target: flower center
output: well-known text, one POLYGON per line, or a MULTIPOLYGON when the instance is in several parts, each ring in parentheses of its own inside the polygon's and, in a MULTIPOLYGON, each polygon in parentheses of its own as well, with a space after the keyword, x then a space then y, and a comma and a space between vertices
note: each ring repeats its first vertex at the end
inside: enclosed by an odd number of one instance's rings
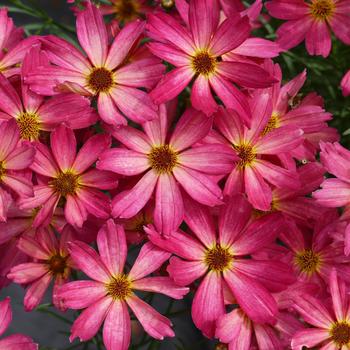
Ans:
POLYGON ((230 267, 231 264, 233 260, 233 256, 229 251, 227 248, 223 248, 219 245, 216 245, 215 247, 209 250, 207 250, 205 257, 205 262, 209 269, 212 270, 220 272, 224 271, 226 268, 230 267))
POLYGON ((131 292, 131 283, 128 278, 127 276, 122 274, 116 277, 113 277, 110 282, 106 285, 107 294, 111 296, 114 300, 123 300, 130 296, 131 292))
POLYGON ((68 269, 67 260, 69 258, 58 253, 54 255, 47 261, 47 263, 50 273, 56 276, 59 275, 65 275, 66 271, 68 269))
POLYGON ((342 322, 336 322, 331 329, 330 332, 331 337, 333 341, 340 348, 345 345, 348 345, 350 341, 350 327, 349 323, 345 321, 340 321, 342 322))
POLYGON ((202 51, 197 54, 192 59, 192 67, 196 74, 200 74, 205 75, 207 76, 215 71, 216 63, 216 59, 206 51, 202 51))
POLYGON ((241 144, 239 145, 233 145, 233 147, 236 151, 239 157, 240 157, 240 161, 238 163, 239 167, 243 168, 249 165, 253 162, 256 157, 256 153, 254 151, 252 146, 248 144, 241 144))
POLYGON ((6 169, 3 161, 0 161, 0 180, 1 182, 3 178, 6 173, 6 169))
POLYGON ((171 149, 172 148, 168 145, 159 146, 153 147, 151 151, 148 155, 148 159, 151 167, 159 174, 166 173, 170 173, 177 164, 177 152, 171 149))
POLYGON ((65 172, 62 172, 55 178, 51 181, 50 180, 50 185, 54 188, 55 192, 59 193, 62 196, 72 195, 76 193, 76 192, 79 187, 79 176, 69 171, 65 172))
POLYGON ((87 78, 87 84, 90 89, 96 94, 100 93, 101 92, 108 92, 113 85, 114 83, 114 79, 112 71, 109 70, 103 67, 99 67, 101 68, 94 68, 91 72, 87 78))
POLYGON ((320 266, 321 260, 319 254, 318 254, 314 252, 310 249, 306 249, 296 254, 295 258, 295 262, 298 266, 302 272, 309 273, 313 273, 318 270, 319 266, 320 266))
POLYGON ((168 10, 175 6, 175 1, 173 0, 161 0, 161 5, 164 9, 168 10))
POLYGON ((27 140, 33 141, 38 139, 39 138, 40 130, 40 123, 38 119, 38 116, 34 113, 30 113, 24 112, 26 113, 22 113, 16 121, 20 131, 20 135, 22 139, 27 140))
POLYGON ((332 16, 333 13, 335 8, 334 2, 331 0, 315 0, 310 4, 310 8, 311 14, 315 19, 321 20, 325 20, 332 16))
POLYGON ((119 0, 114 3, 115 10, 116 8, 117 18, 121 21, 129 21, 137 17, 139 12, 139 4, 137 1, 133 0, 119 0))
POLYGON ((268 122, 265 127, 261 133, 262 136, 264 136, 270 132, 270 131, 279 127, 279 116, 277 113, 273 113, 270 118, 268 122))

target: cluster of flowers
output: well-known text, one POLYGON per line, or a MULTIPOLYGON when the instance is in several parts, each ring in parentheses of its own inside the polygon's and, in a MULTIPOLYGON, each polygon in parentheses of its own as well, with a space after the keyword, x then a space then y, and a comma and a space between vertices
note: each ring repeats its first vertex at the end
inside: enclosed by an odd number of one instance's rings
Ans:
MULTIPOLYGON (((193 292, 191 315, 195 326, 208 338, 216 338, 230 350, 300 349, 317 346, 322 350, 350 349, 350 299, 347 293, 350 281, 350 152, 338 144, 339 134, 326 123, 333 117, 324 110, 322 98, 314 92, 300 98, 299 92, 306 79, 306 71, 284 84, 280 67, 271 60, 281 52, 300 43, 305 37, 308 53, 328 56, 330 49, 329 26, 338 38, 350 45, 350 0, 314 0, 311 4, 298 0, 273 0, 266 4, 271 15, 288 21, 279 28, 277 42, 251 36, 252 28, 257 27, 262 4, 259 0, 247 9, 237 1, 195 0, 159 1, 151 8, 142 1, 114 1, 114 5, 97 7, 88 0, 76 9, 77 35, 82 51, 66 41, 53 35, 24 38, 22 30, 15 28, 4 7, 0 12, 0 288, 12 282, 27 286, 23 306, 29 312, 38 306, 50 284, 54 283, 52 299, 55 308, 83 310, 73 324, 70 339, 90 340, 103 327, 103 341, 107 350, 128 350, 131 334, 130 309, 148 334, 157 339, 175 336, 171 322, 133 292, 161 293, 175 300, 193 292), (127 261, 129 245, 140 245, 139 253, 132 267, 127 261), (102 15, 115 12, 126 22, 121 28, 115 20, 106 24, 102 15), (183 90, 191 97, 180 107, 177 102, 183 90), (70 277, 74 269, 89 277, 81 280, 70 277), (136 18, 146 14, 146 21, 136 18), (334 177, 324 179, 327 172, 334 177), (178 119, 177 110, 184 112, 178 119)), ((0 341, 0 349, 38 349, 29 337, 13 335, 0 341)), ((11 321, 9 298, 0 303, 0 335, 11 321)), ((344 95, 350 93, 350 73, 343 80, 344 95)))

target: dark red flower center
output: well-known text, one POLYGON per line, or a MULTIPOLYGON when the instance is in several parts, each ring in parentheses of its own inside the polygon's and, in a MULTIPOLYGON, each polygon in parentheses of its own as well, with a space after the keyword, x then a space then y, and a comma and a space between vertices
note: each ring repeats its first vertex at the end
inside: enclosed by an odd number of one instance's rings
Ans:
POLYGON ((350 342, 350 324, 345 321, 341 321, 343 322, 338 322, 334 324, 330 331, 331 337, 334 343, 340 348, 345 345, 348 345, 350 342))
POLYGON ((38 117, 35 113, 28 113, 24 112, 26 113, 22 113, 16 121, 20 131, 20 135, 22 139, 27 140, 33 141, 38 139, 39 138, 40 130, 40 123, 38 117))
POLYGON ((205 257, 205 262, 209 269, 212 270, 220 272, 224 271, 226 268, 230 267, 231 264, 233 260, 233 256, 227 248, 224 248, 217 244, 214 248, 207 250, 205 257))
POLYGON ((206 75, 207 76, 215 71, 216 64, 216 60, 214 56, 210 55, 207 51, 203 51, 198 53, 192 58, 192 67, 196 74, 206 75))
POLYGON ((112 278, 108 284, 106 284, 106 288, 107 294, 116 300, 123 300, 127 298, 132 292, 131 287, 131 283, 127 276, 122 274, 122 275, 117 276, 112 278))
POLYGON ((54 188, 55 192, 60 194, 62 196, 72 195, 76 193, 76 192, 79 187, 79 176, 69 171, 66 172, 61 172, 57 177, 52 180, 51 180, 49 184, 54 188))
POLYGON ((295 262, 301 271, 307 273, 313 273, 318 270, 319 267, 321 262, 320 255, 312 250, 310 249, 306 249, 302 251, 297 253, 295 257, 295 262))
POLYGON ((138 1, 132 0, 118 0, 114 2, 115 12, 116 10, 117 17, 121 22, 129 21, 137 17, 138 17, 140 4, 139 6, 138 1))
POLYGON ((113 72, 103 67, 99 67, 101 68, 94 68, 91 72, 87 78, 87 84, 90 89, 96 94, 100 93, 101 92, 108 92, 112 86, 113 86, 114 82, 113 72))
POLYGON ((177 164, 178 157, 177 156, 177 152, 172 149, 169 145, 163 145, 161 146, 157 146, 152 148, 151 152, 148 154, 148 158, 150 165, 156 172, 160 174, 165 173, 170 173, 177 164))
POLYGON ((327 19, 333 14, 335 7, 333 0, 314 0, 310 5, 311 15, 315 18, 319 20, 325 20, 327 19))
POLYGON ((48 268, 51 273, 55 276, 60 275, 65 275, 67 272, 68 267, 69 269, 67 262, 68 256, 66 256, 62 255, 58 253, 54 255, 47 261, 48 268))

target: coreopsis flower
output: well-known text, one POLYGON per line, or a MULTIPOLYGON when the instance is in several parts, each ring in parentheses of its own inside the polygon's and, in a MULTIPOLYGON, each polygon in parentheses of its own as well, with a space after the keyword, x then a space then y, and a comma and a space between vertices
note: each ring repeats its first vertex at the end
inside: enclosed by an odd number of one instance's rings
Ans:
POLYGON ((96 334, 104 320, 103 333, 103 341, 107 350, 125 350, 129 348, 131 332, 130 319, 128 312, 128 305, 147 333, 154 338, 161 339, 167 336, 174 336, 170 320, 160 314, 136 295, 133 290, 161 293, 176 299, 180 299, 188 292, 188 288, 179 287, 168 277, 145 277, 158 269, 171 255, 147 242, 142 248, 134 264, 128 274, 124 271, 127 255, 127 247, 124 229, 121 225, 116 225, 111 218, 100 230, 97 237, 97 243, 99 254, 85 243, 77 241, 70 244, 70 250, 71 256, 77 267, 92 279, 71 282, 63 286, 59 291, 57 297, 61 299, 65 306, 72 309, 85 309, 75 321, 72 327, 71 341, 78 336, 82 342, 90 339, 96 334))
POLYGON ((80 150, 76 153, 77 143, 73 130, 62 124, 51 133, 50 140, 51 150, 45 145, 39 142, 35 143, 36 153, 31 169, 43 178, 39 184, 34 186, 34 197, 22 200, 18 203, 21 209, 29 209, 40 208, 33 222, 33 227, 45 226, 50 222, 53 214, 61 198, 65 199, 64 212, 67 222, 77 227, 81 227, 89 214, 101 218, 108 219, 110 212, 110 202, 108 196, 101 191, 117 187, 117 181, 115 175, 110 172, 97 170, 91 167, 102 152, 110 146, 110 136, 99 134, 91 137, 84 143, 80 150))
POLYGON ((320 205, 327 207, 339 207, 346 206, 346 210, 349 211, 350 197, 350 176, 348 172, 348 167, 350 164, 350 151, 341 146, 339 143, 327 143, 321 142, 320 145, 321 150, 320 155, 321 162, 327 171, 337 177, 335 178, 326 178, 321 185, 321 189, 313 192, 313 196, 320 205))
MULTIPOLYGON (((63 122, 67 125, 74 129, 87 127, 93 124, 98 120, 98 116, 94 110, 90 106, 90 101, 85 97, 77 95, 71 93, 58 95, 46 101, 43 96, 36 94, 29 90, 28 86, 22 82, 21 87, 21 98, 16 90, 6 78, 0 72, 0 110, 2 119, 6 119, 15 118, 20 131, 21 139, 33 141, 38 140, 41 131, 50 131, 63 122)), ((48 64, 46 57, 37 45, 29 50, 28 54, 24 58, 21 71, 23 76, 34 67, 48 64)))
POLYGON ((231 83, 234 82, 244 87, 259 88, 270 86, 275 80, 266 71, 257 64, 249 63, 223 61, 222 56, 240 45, 250 34, 249 18, 236 16, 228 18, 219 25, 219 3, 215 0, 191 0, 189 4, 189 28, 184 27, 172 17, 164 13, 149 14, 147 27, 149 36, 157 41, 148 44, 151 51, 156 55, 175 66, 176 68, 167 73, 151 93, 151 97, 158 104, 168 101, 177 96, 190 82, 194 78, 191 94, 191 102, 194 108, 198 109, 209 115, 216 111, 217 105, 212 93, 211 88, 227 107, 238 110, 247 120, 251 114, 244 95, 231 83))
POLYGON ((350 15, 348 9, 350 4, 349 0, 313 0, 309 1, 295 0, 290 1, 282 0, 273 0, 266 3, 266 6, 271 16, 287 21, 278 28, 277 33, 278 38, 277 42, 283 49, 287 50, 296 46, 305 40, 306 49, 310 55, 321 55, 326 58, 331 50, 331 29, 337 38, 347 44, 350 44, 350 15))
MULTIPOLYGON (((38 350, 38 344, 34 343, 30 337, 20 334, 14 334, 6 337, 0 340, 0 348, 3 350, 11 350, 15 349, 26 350, 38 350)), ((0 336, 6 331, 10 324, 12 320, 12 312, 10 303, 11 301, 9 297, 6 297, 4 300, 0 301, 0 336)))
POLYGON ((88 1, 85 9, 77 14, 77 32, 79 43, 87 54, 87 58, 71 44, 62 39, 50 35, 41 40, 50 61, 55 65, 49 66, 39 66, 25 76, 25 81, 35 93, 46 95, 52 95, 62 91, 70 91, 87 96, 96 96, 99 114, 106 123, 113 124, 127 124, 126 120, 122 113, 129 118, 140 123, 157 118, 156 107, 152 102, 147 93, 139 88, 151 88, 160 78, 165 68, 157 57, 133 60, 129 56, 132 50, 139 40, 143 32, 145 23, 141 21, 135 21, 125 26, 114 39, 112 45, 108 47, 108 36, 101 12, 88 1))
POLYGON ((16 123, 13 119, 9 121, 2 121, 0 124, 0 221, 6 221, 7 211, 11 202, 11 197, 7 191, 13 191, 20 198, 25 198, 33 196, 33 186, 25 171, 33 162, 35 153, 35 149, 29 144, 20 142, 20 132, 16 123))
POLYGON ((256 209, 267 211, 271 209, 272 195, 272 190, 271 185, 281 188, 288 188, 297 190, 300 185, 296 172, 292 169, 286 169, 266 156, 279 155, 287 152, 300 144, 302 140, 301 135, 303 134, 302 130, 290 126, 286 126, 278 128, 266 133, 264 131, 268 124, 271 114, 271 105, 269 96, 266 94, 260 94, 255 96, 251 103, 252 114, 251 127, 248 129, 244 124, 239 114, 232 110, 227 110, 221 107, 216 115, 214 120, 217 128, 226 139, 221 141, 231 146, 231 152, 236 153, 240 159, 236 163, 234 168, 225 183, 224 194, 230 195, 234 193, 246 193, 249 201, 256 209))
POLYGON ((20 74, 20 69, 19 67, 26 53, 35 42, 37 42, 38 38, 37 36, 32 36, 23 40, 23 29, 15 27, 12 19, 8 17, 8 12, 7 8, 3 7, 0 10, 0 72, 6 76, 6 77, 10 77, 16 74, 20 74))
POLYGON ((251 222, 252 207, 242 195, 237 195, 229 199, 229 203, 221 209, 219 216, 218 236, 211 216, 207 207, 197 204, 190 199, 185 200, 185 222, 192 231, 193 235, 178 231, 166 238, 156 232, 152 227, 146 228, 149 238, 153 243, 177 256, 171 258, 167 270, 176 283, 180 285, 188 285, 197 280, 202 279, 193 299, 192 310, 192 318, 195 325, 208 337, 214 337, 216 320, 225 313, 224 300, 224 289, 228 288, 237 302, 253 322, 273 324, 276 320, 277 305, 270 291, 278 292, 282 290, 295 281, 290 269, 284 263, 266 260, 255 260, 247 257, 267 245, 271 244, 283 227, 283 219, 280 214, 274 213, 251 222))
POLYGON ((70 275, 70 272, 73 266, 67 247, 67 242, 75 239, 71 234, 71 230, 64 230, 58 239, 51 228, 38 229, 34 237, 28 236, 24 236, 19 239, 18 248, 23 252, 34 259, 35 261, 20 264, 12 268, 7 277, 16 283, 28 285, 24 298, 24 306, 26 311, 31 311, 39 305, 44 295, 52 280, 54 280, 53 303, 58 309, 65 310, 64 306, 56 296, 57 291, 66 283, 70 275))
POLYGON ((226 174, 233 168, 233 161, 237 158, 226 145, 216 144, 190 147, 208 134, 212 124, 212 119, 207 117, 202 113, 193 109, 188 109, 177 123, 173 133, 168 135, 169 120, 167 114, 165 105, 161 105, 159 119, 143 124, 144 133, 128 126, 113 131, 113 136, 128 148, 113 148, 103 153, 100 157, 97 168, 112 171, 122 175, 129 176, 143 174, 141 178, 131 190, 124 191, 116 195, 112 204, 112 213, 113 217, 129 218, 137 214, 146 204, 155 190, 155 202, 154 221, 158 229, 167 236, 177 229, 183 220, 184 211, 180 186, 195 200, 206 205, 213 206, 221 204, 222 193, 220 188, 211 176, 226 174))
POLYGON ((331 296, 331 303, 327 299, 321 300, 307 294, 295 298, 293 307, 298 311, 305 321, 314 327, 303 330, 297 332, 292 339, 291 346, 293 350, 301 350, 305 347, 312 348, 317 346, 317 348, 327 350, 348 349, 350 345, 349 299, 344 282, 338 277, 336 271, 332 270, 329 281, 329 288, 331 296))
POLYGON ((344 76, 342 79, 341 84, 342 92, 344 96, 349 96, 350 94, 350 69, 344 76))
POLYGON ((253 348, 259 350, 279 350, 288 349, 290 344, 291 339, 296 332, 304 328, 301 322, 297 320, 294 316, 286 312, 281 312, 276 315, 277 323, 272 327, 271 325, 255 323, 248 318, 241 309, 237 308, 230 312, 220 317, 217 323, 216 336, 221 341, 228 344, 228 350, 234 350, 238 349, 243 350, 249 350, 253 348))

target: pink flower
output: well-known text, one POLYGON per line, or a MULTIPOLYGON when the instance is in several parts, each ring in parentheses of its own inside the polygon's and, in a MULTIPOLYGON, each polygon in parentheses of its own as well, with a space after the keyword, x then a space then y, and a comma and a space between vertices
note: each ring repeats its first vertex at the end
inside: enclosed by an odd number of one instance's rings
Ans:
POLYGON ((127 245, 124 231, 122 225, 116 225, 111 218, 98 233, 97 242, 99 254, 85 243, 77 241, 70 244, 70 250, 71 256, 77 267, 93 280, 86 280, 70 282, 60 289, 58 296, 67 307, 73 309, 85 309, 75 321, 72 328, 71 341, 77 337, 83 342, 95 336, 104 320, 103 335, 104 344, 107 350, 125 350, 129 348, 131 330, 128 310, 129 306, 144 329, 149 335, 157 339, 162 339, 167 336, 172 337, 174 333, 171 328, 171 322, 134 294, 133 290, 138 290, 161 293, 176 299, 180 299, 188 292, 188 288, 179 287, 168 277, 144 277, 155 271, 169 258, 170 254, 157 248, 150 243, 146 243, 142 248, 134 264, 127 275, 124 270, 127 254, 127 245))
POLYGON ((51 229, 39 229, 34 237, 24 236, 19 239, 18 248, 29 256, 35 259, 35 262, 31 262, 20 264, 12 268, 7 277, 16 283, 28 285, 24 299, 24 306, 26 311, 31 311, 39 305, 44 295, 52 280, 54 281, 53 303, 58 309, 65 310, 64 306, 56 296, 57 291, 68 280, 72 266, 72 262, 67 249, 67 242, 73 239, 70 230, 64 230, 58 240, 51 229))
POLYGON ((209 0, 191 0, 189 4, 188 22, 189 28, 184 27, 172 17, 163 13, 149 14, 147 27, 149 36, 157 41, 149 44, 150 51, 176 67, 165 76, 151 93, 151 97, 158 104, 168 101, 177 96, 190 82, 195 77, 191 93, 191 101, 193 107, 209 115, 216 111, 217 104, 213 97, 211 88, 227 107, 238 110, 247 120, 250 115, 249 107, 243 94, 231 83, 232 81, 245 87, 260 88, 269 86, 274 82, 274 78, 258 65, 253 63, 232 62, 222 61, 222 56, 239 46, 250 34, 249 18, 236 16, 229 18, 219 25, 219 6, 217 1, 209 0))
POLYGON ((344 76, 341 82, 341 86, 342 90, 344 96, 349 96, 350 94, 350 69, 344 76))
POLYGON ((20 198, 25 198, 33 196, 33 186, 25 171, 32 163, 35 155, 35 149, 29 144, 20 142, 20 133, 15 121, 11 120, 12 121, 1 122, 0 127, 0 221, 6 221, 8 207, 11 203, 11 197, 7 191, 13 191, 20 198))
POLYGON ((271 16, 288 21, 281 25, 277 31, 278 43, 283 49, 287 50, 296 46, 305 40, 307 52, 311 55, 321 55, 326 58, 329 54, 331 49, 331 35, 329 27, 334 32, 335 36, 345 43, 350 45, 350 16, 348 10, 350 4, 349 0, 313 0, 309 3, 302 0, 272 0, 265 4, 271 16))
POLYGON ((117 181, 115 175, 109 172, 97 170, 91 167, 102 152, 110 146, 110 137, 100 134, 90 137, 84 144, 77 154, 76 151, 77 145, 74 132, 62 124, 51 133, 51 150, 42 143, 36 143, 36 153, 34 161, 31 167, 39 176, 41 180, 38 185, 34 186, 34 197, 26 199, 20 201, 20 209, 26 209, 41 207, 33 223, 33 227, 45 226, 50 222, 55 209, 61 198, 65 198, 64 212, 66 220, 73 225, 81 227, 86 219, 88 214, 105 219, 109 218, 110 208, 109 198, 101 191, 117 187, 117 181))
POLYGON ((6 77, 10 77, 21 72, 18 66, 22 61, 26 53, 30 48, 34 44, 37 42, 38 38, 37 36, 32 36, 26 39, 22 40, 23 36, 23 28, 15 28, 14 24, 12 19, 8 17, 8 12, 7 8, 2 7, 4 8, 0 8, 0 72, 6 76, 6 77))
MULTIPOLYGON (((225 138, 222 142, 231 146, 231 152, 236 153, 240 159, 235 166, 225 183, 224 194, 230 195, 234 193, 246 193, 249 201, 256 209, 267 211, 271 210, 272 194, 272 190, 271 185, 281 188, 286 188, 297 190, 300 185, 297 175, 295 171, 286 169, 280 165, 273 162, 273 155, 278 156, 289 151, 300 144, 302 140, 301 136, 303 131, 292 126, 286 126, 278 128, 266 133, 271 114, 271 103, 269 95, 265 94, 256 94, 251 102, 252 115, 251 126, 249 129, 245 126, 240 115, 234 111, 221 108, 215 116, 215 125, 225 138)), ((221 137, 220 135, 209 142, 218 142, 221 137)))
POLYGON ((280 214, 274 213, 250 222, 252 209, 250 205, 242 195, 237 195, 229 199, 229 203, 219 212, 218 238, 213 220, 207 208, 195 203, 189 198, 185 200, 185 221, 189 228, 193 231, 193 235, 178 231, 174 233, 168 238, 164 238, 151 228, 145 229, 153 243, 177 256, 170 259, 170 263, 167 269, 171 278, 179 285, 188 285, 197 280, 202 278, 193 300, 192 309, 192 318, 195 325, 208 337, 213 337, 215 332, 215 326, 217 319, 225 314, 224 301, 224 293, 227 288, 233 295, 237 303, 254 322, 274 324, 277 311, 277 304, 269 291, 277 292, 284 289, 295 280, 287 266, 281 262, 262 260, 246 259, 250 255, 269 244, 275 239, 283 227, 283 220, 280 214))
POLYGON ((142 177, 132 189, 119 193, 113 200, 112 216, 128 219, 136 214, 147 204, 156 187, 154 219, 157 228, 166 235, 177 229, 182 222, 184 213, 180 186, 194 199, 203 204, 211 206, 221 204, 222 193, 220 188, 211 175, 226 174, 232 169, 233 161, 237 158, 226 145, 214 144, 195 147, 190 147, 206 136, 212 126, 212 119, 207 117, 202 113, 189 108, 177 122, 174 132, 168 136, 169 120, 166 111, 165 105, 161 105, 159 119, 143 124, 144 133, 128 126, 113 131, 113 136, 128 148, 115 148, 108 150, 101 155, 97 168, 112 171, 127 176, 143 174, 142 177))
MULTIPOLYGON (((50 131, 63 122, 74 129, 85 128, 97 122, 98 116, 94 110, 90 106, 90 102, 87 98, 73 94, 61 94, 54 97, 49 100, 44 100, 44 97, 36 94, 29 90, 28 86, 22 82, 21 85, 21 98, 15 89, 11 84, 4 76, 0 74, 0 103, 1 119, 7 119, 14 118, 18 125, 22 139, 33 141, 39 139, 41 130, 50 131)), ((25 75, 34 67, 48 64, 47 58, 38 46, 34 46, 25 57, 22 64, 22 74, 25 75)))
POLYGON ((350 345, 350 327, 349 318, 350 316, 348 307, 349 305, 349 299, 344 282, 337 277, 337 273, 334 269, 330 275, 329 286, 332 303, 330 306, 327 299, 322 301, 307 294, 296 298, 294 308, 299 312, 306 322, 314 327, 299 331, 294 336, 292 340, 291 346, 293 350, 301 350, 305 347, 311 348, 316 347, 326 350, 347 349, 350 345))
MULTIPOLYGON (((21 334, 14 334, 4 338, 0 340, 0 348, 3 350, 11 350, 15 349, 26 350, 38 350, 38 344, 34 343, 31 338, 21 334)), ((10 298, 8 297, 0 302, 0 336, 6 331, 12 320, 12 312, 10 304, 10 298)))
POLYGON ((165 68, 157 58, 148 56, 133 60, 130 55, 138 42, 144 30, 144 22, 138 21, 133 22, 124 27, 118 34, 109 48, 107 32, 101 12, 88 1, 85 10, 78 13, 77 18, 77 33, 80 44, 87 54, 87 58, 71 44, 62 39, 52 36, 48 36, 41 40, 51 62, 55 64, 54 66, 39 66, 25 76, 25 81, 35 93, 46 95, 52 95, 62 91, 69 91, 88 96, 96 96, 99 114, 106 123, 113 124, 127 124, 126 120, 122 113, 133 121, 142 123, 157 117, 156 107, 151 101, 147 93, 139 89, 139 87, 150 88, 159 80, 165 68))

